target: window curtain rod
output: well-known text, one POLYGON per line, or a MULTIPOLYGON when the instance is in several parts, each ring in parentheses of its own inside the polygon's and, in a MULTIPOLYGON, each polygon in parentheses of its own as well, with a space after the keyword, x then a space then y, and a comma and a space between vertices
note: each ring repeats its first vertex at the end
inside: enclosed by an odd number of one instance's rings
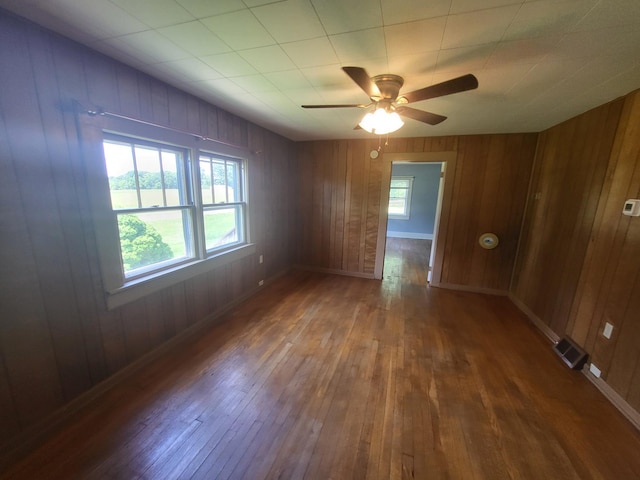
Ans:
POLYGON ((77 109, 80 113, 86 114, 92 117, 99 116, 107 116, 135 122, 146 125, 163 129, 182 134, 191 136, 200 141, 209 141, 230 147, 248 151, 254 154, 259 154, 263 152, 261 150, 255 151, 251 151, 248 146, 243 146, 226 142, 199 134, 178 129, 129 116, 115 113, 104 110, 102 107, 88 108, 76 101, 77 109))

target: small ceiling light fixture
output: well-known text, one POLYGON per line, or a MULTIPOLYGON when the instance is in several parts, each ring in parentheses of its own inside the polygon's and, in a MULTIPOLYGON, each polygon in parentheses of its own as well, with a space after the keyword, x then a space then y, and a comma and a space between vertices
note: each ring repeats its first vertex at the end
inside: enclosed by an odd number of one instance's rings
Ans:
POLYGON ((387 134, 396 131, 404 125, 403 121, 395 110, 388 108, 380 107, 382 108, 377 108, 372 112, 367 112, 359 124, 361 128, 370 133, 381 135, 387 134))

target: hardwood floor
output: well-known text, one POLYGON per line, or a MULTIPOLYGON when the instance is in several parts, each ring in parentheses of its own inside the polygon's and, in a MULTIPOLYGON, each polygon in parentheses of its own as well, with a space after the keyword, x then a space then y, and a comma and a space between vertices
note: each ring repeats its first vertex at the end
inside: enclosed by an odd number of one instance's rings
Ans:
POLYGON ((132 376, 80 413, 75 421, 2 477, 6 479, 178 479, 182 478, 385 479, 640 479, 640 433, 580 374, 562 365, 546 340, 506 298, 425 287, 427 259, 410 247, 421 242, 389 241, 383 281, 296 271, 275 281, 204 334, 132 376))

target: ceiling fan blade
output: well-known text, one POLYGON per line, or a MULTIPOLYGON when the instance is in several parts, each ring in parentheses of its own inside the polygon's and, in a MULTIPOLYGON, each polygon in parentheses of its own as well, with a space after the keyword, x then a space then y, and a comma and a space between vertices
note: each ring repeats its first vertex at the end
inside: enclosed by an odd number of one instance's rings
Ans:
POLYGON ((478 87, 478 80, 472 73, 440 83, 401 95, 406 99, 408 103, 411 103, 424 100, 448 95, 474 89, 478 87))
POLYGON ((402 106, 396 109, 397 113, 402 116, 406 117, 425 123, 432 125, 436 125, 442 122, 447 119, 447 117, 416 109, 408 107, 402 106))
POLYGON ((303 105, 300 107, 309 109, 332 108, 351 108, 355 107, 360 108, 364 108, 368 106, 369 105, 359 104, 328 104, 324 105, 303 105))
POLYGON ((365 69, 360 67, 348 66, 346 67, 342 67, 343 71, 371 98, 380 98, 381 94, 377 86, 371 79, 365 69))

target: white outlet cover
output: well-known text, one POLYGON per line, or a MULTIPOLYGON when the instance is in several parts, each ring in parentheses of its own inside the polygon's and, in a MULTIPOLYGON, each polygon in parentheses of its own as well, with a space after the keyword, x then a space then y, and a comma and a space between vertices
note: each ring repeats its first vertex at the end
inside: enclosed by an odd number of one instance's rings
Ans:
POLYGON ((591 365, 590 363, 589 369, 590 371, 595 377, 600 378, 601 374, 601 370, 596 366, 592 363, 591 365))
POLYGON ((608 322, 606 322, 605 325, 603 332, 603 336, 608 339, 610 339, 612 334, 613 329, 613 325, 608 322))

